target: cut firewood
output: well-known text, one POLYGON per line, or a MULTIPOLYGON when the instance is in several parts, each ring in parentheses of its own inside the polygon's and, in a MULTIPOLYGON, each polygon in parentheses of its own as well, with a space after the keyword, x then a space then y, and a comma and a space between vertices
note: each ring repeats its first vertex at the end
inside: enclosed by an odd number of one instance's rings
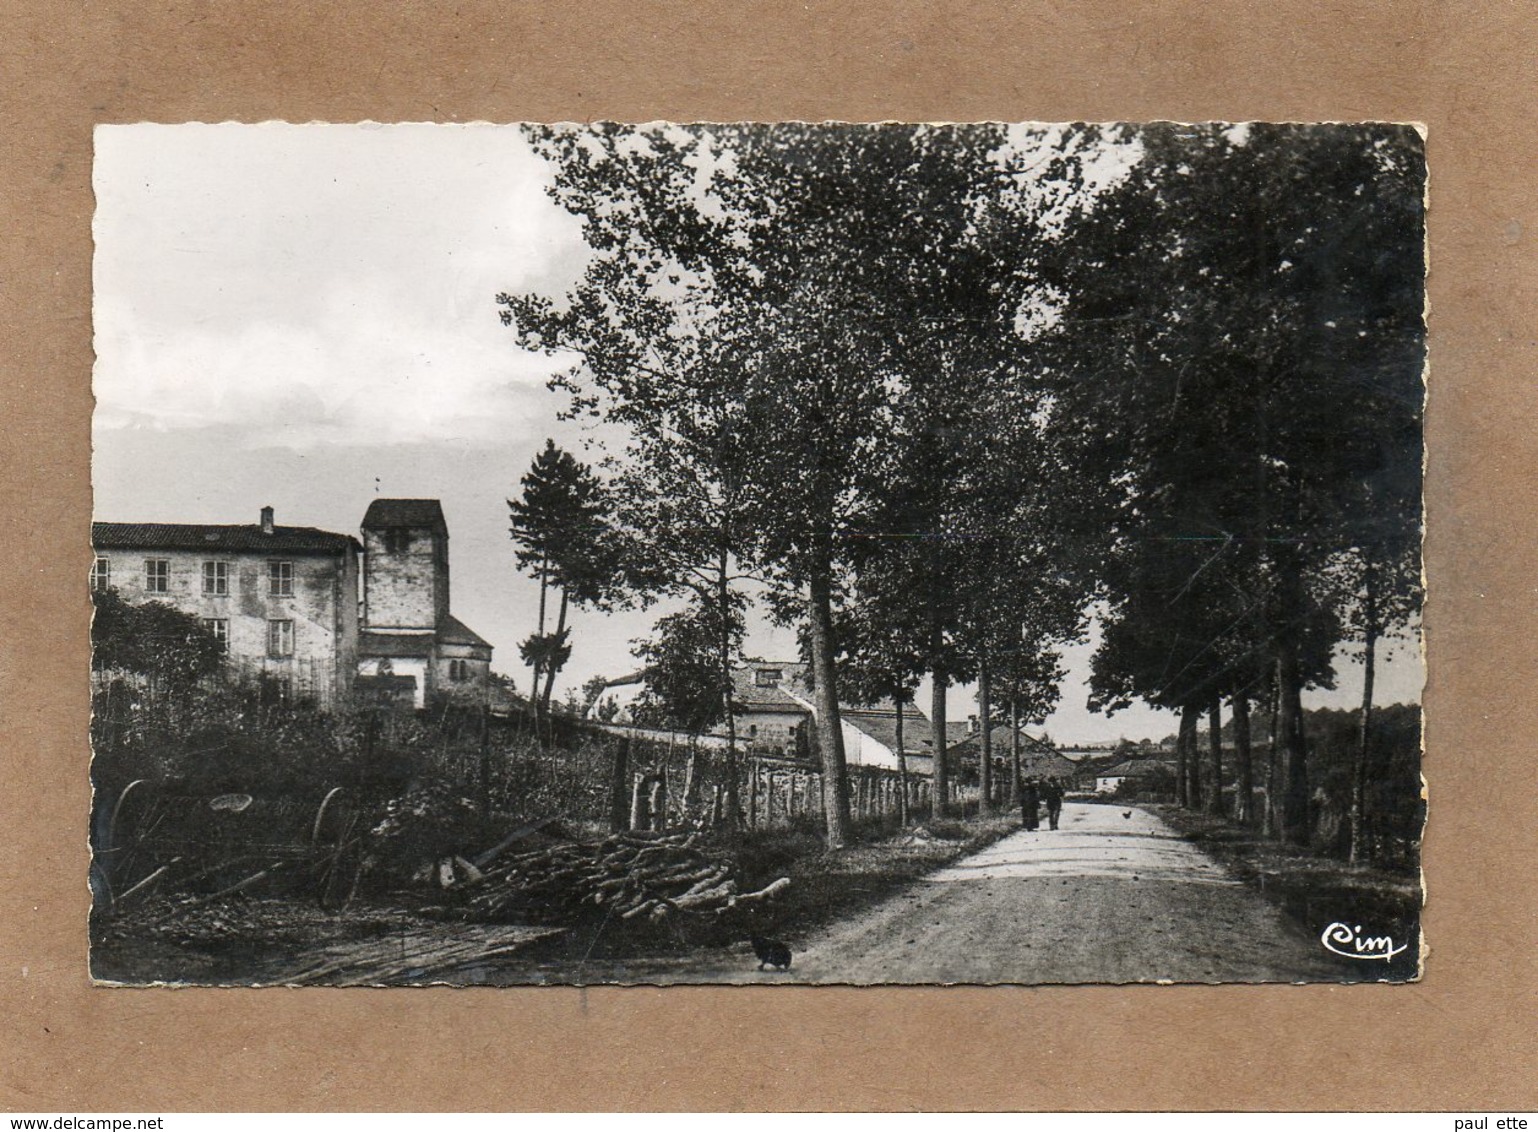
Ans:
POLYGON ((772 898, 789 887, 792 881, 787 877, 781 877, 756 892, 739 895, 735 898, 737 903, 760 901, 772 898))
MULTIPOLYGON (((723 913, 741 899, 731 859, 699 845, 699 832, 666 834, 632 831, 585 843, 564 843, 538 852, 506 857, 474 883, 464 907, 472 916, 558 921, 594 914, 596 907, 618 920, 659 922, 676 913, 707 915, 723 913)), ((753 901, 771 899, 790 882, 781 880, 751 895, 753 901)))

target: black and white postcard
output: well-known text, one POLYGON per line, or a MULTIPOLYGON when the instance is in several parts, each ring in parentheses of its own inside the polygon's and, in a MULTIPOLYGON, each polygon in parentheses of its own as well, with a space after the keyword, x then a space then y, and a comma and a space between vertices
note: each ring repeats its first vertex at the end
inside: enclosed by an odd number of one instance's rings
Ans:
POLYGON ((1421 973, 1421 572, 1426 164, 1420 130, 1400 124, 225 124, 98 126, 95 145, 94 454, 92 725, 91 975, 121 985, 1006 984, 1405 982, 1421 973))

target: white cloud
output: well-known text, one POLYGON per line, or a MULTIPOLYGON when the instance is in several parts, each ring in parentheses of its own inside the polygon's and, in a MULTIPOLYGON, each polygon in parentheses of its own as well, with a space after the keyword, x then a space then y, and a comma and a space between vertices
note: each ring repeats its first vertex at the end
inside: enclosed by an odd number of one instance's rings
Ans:
POLYGON ((99 429, 235 427, 250 445, 379 444, 448 440, 490 445, 525 423, 532 400, 558 361, 522 352, 498 321, 493 299, 499 290, 562 290, 577 277, 586 254, 577 223, 544 196, 547 172, 513 127, 223 125, 104 127, 97 132, 96 391, 99 429))

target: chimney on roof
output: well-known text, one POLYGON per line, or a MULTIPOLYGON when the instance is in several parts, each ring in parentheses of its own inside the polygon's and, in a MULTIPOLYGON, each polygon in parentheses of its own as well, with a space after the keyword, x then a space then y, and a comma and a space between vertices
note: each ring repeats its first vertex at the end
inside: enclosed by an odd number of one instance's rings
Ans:
POLYGON ((272 535, 274 532, 274 511, 273 507, 269 505, 261 508, 261 525, 262 533, 266 535, 272 535))

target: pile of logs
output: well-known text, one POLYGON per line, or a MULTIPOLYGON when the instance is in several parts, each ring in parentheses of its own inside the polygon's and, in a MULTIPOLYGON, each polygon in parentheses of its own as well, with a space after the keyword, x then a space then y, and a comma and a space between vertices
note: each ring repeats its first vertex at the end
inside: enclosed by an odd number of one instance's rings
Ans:
POLYGON ((719 915, 735 907, 771 899, 791 884, 784 877, 755 892, 740 893, 730 858, 698 847, 699 833, 663 835, 633 832, 616 834, 599 841, 561 843, 537 851, 504 858, 476 875, 455 870, 454 887, 466 889, 467 911, 476 918, 495 919, 569 920, 597 913, 627 921, 661 922, 676 914, 719 915))

